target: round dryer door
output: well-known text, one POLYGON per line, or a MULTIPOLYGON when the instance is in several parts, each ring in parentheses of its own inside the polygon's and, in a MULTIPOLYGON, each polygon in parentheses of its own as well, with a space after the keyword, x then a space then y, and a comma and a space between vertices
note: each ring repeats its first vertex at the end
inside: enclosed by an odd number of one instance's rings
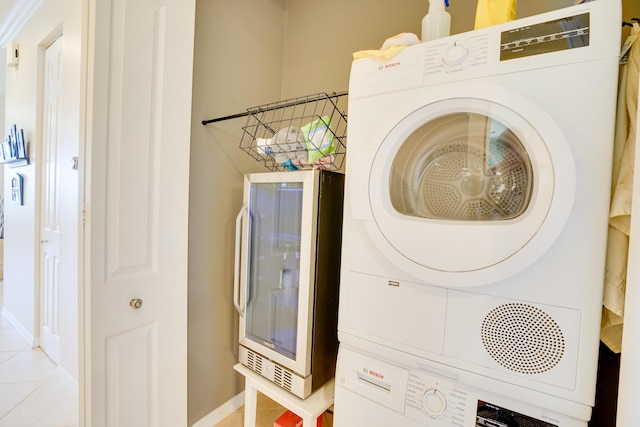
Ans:
POLYGON ((461 98, 443 100, 425 106, 410 114, 390 131, 379 146, 372 162, 369 178, 369 197, 373 220, 368 229, 384 253, 405 271, 423 280, 443 285, 472 286, 494 282, 517 273, 533 262, 548 249, 563 228, 572 206, 575 186, 574 163, 566 141, 558 127, 546 114, 529 103, 519 104, 517 112, 493 100, 461 98))

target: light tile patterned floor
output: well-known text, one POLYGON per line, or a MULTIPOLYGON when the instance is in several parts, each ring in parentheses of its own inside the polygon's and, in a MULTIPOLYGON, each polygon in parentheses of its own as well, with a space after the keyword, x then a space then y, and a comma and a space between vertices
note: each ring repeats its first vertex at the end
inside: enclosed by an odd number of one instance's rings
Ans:
MULTIPOLYGON (((0 315, 0 427, 78 427, 78 407, 77 396, 65 386, 56 374, 56 366, 40 348, 31 349, 24 339, 8 321, 0 315)), ((287 410, 259 392, 258 399, 256 427, 273 427, 274 421, 287 410)), ((244 427, 244 408, 242 407, 213 427, 244 427)), ((328 412, 323 415, 322 427, 332 427, 332 415, 328 412)), ((0 310, 2 306, 2 284, 0 280, 0 310)))
MULTIPOLYGON (((78 407, 77 396, 65 386, 56 373, 56 364, 52 362, 40 348, 31 349, 24 339, 6 319, 0 316, 0 427, 66 427, 78 425, 78 407)), ((2 307, 2 286, 0 281, 0 307, 2 307)))

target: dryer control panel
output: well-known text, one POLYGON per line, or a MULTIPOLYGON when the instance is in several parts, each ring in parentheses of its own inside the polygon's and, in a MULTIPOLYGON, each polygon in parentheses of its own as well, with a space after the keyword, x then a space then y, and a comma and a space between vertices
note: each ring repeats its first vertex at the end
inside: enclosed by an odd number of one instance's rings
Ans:
POLYGON ((523 26, 501 32, 500 61, 547 53, 589 46, 590 40, 590 13, 581 14, 523 26))
POLYGON ((474 68, 485 65, 489 62, 489 49, 490 33, 486 32, 475 32, 462 34, 454 39, 448 38, 441 41, 425 44, 425 67, 424 71, 427 84, 431 75, 442 73, 455 73, 470 68, 474 68))
POLYGON ((549 53, 565 51, 590 46, 590 13, 582 13, 557 19, 523 25, 498 32, 495 28, 482 29, 432 41, 423 45, 425 51, 424 72, 426 85, 442 81, 438 74, 446 75, 447 82, 458 79, 457 73, 467 74, 471 70, 474 76, 489 75, 497 71, 500 64, 510 60, 549 53))
POLYGON ((390 92, 396 92, 422 86, 430 86, 527 71, 611 58, 611 52, 619 52, 620 32, 612 30, 612 19, 619 26, 620 20, 607 2, 589 2, 585 4, 562 8, 545 13, 463 33, 453 35, 407 47, 392 58, 383 61, 376 57, 354 60, 351 71, 349 94, 350 100, 390 92))

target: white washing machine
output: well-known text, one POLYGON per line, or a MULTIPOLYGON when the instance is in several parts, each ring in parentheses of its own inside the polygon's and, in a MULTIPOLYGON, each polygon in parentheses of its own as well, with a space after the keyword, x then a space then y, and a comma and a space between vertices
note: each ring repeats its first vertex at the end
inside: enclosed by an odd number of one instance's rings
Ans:
POLYGON ((540 426, 586 425, 594 402, 605 255, 622 6, 616 0, 599 0, 406 48, 391 60, 364 59, 353 62, 349 92, 349 119, 339 323, 340 350, 336 375, 335 425, 407 425, 507 425, 481 417, 481 401, 495 406, 503 416, 510 412, 539 421, 540 426), (363 373, 377 362, 390 382, 363 373))

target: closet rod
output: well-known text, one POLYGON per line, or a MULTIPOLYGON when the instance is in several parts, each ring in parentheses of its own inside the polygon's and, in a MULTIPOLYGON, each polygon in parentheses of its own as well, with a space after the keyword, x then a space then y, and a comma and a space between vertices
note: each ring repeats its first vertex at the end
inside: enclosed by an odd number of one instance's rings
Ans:
POLYGON ((245 112, 231 115, 202 121, 202 125, 206 125, 211 123, 223 121, 236 118, 245 117, 249 115, 254 115, 263 112, 294 106, 303 104, 323 99, 331 98, 335 98, 343 96, 348 95, 348 91, 338 92, 339 93, 334 92, 330 94, 319 94, 316 99, 311 98, 306 98, 301 100, 295 101, 288 103, 267 108, 260 108, 252 110, 249 110, 245 112))

